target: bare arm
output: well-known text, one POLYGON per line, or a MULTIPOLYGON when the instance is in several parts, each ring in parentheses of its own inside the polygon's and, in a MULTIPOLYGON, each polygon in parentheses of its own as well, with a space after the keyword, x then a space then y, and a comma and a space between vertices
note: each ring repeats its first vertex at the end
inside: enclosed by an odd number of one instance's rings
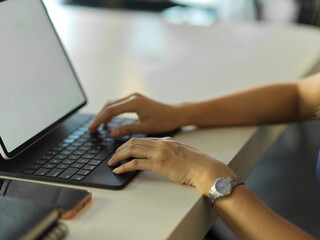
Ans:
POLYGON ((253 125, 267 123, 273 123, 290 122, 310 118, 314 116, 320 103, 320 73, 294 83, 277 84, 255 88, 216 98, 200 102, 170 105, 160 103, 147 98, 139 94, 133 94, 127 97, 107 104, 98 115, 90 127, 90 131, 94 132, 100 124, 108 123, 114 116, 127 112, 136 112, 139 117, 139 123, 132 125, 123 125, 110 134, 115 137, 135 133, 159 133, 169 131, 184 125, 211 126, 244 125, 253 125))
POLYGON ((201 102, 183 104, 180 108, 181 125, 214 126, 237 125, 252 125, 264 123, 270 123, 294 121, 298 119, 298 97, 297 84, 293 83, 287 84, 280 84, 260 87, 248 90, 201 102))
POLYGON ((225 96, 201 102, 181 105, 179 115, 182 116, 180 125, 185 125, 192 124, 200 126, 244 125, 252 125, 266 123, 276 123, 297 121, 313 117, 320 105, 320 73, 306 78, 300 81, 295 83, 277 84, 255 88, 225 96))
POLYGON ((281 239, 302 240, 314 239, 313 237, 275 213, 253 194, 249 189, 244 186, 239 186, 234 189, 234 191, 229 197, 223 198, 217 200, 214 207, 216 211, 223 220, 236 235, 241 239, 281 239))
MULTIPOLYGON (((133 139, 123 145, 118 149, 109 162, 109 165, 116 165, 122 160, 131 157, 135 159, 115 169, 114 172, 118 174, 134 170, 150 170, 171 179, 172 181, 193 186, 201 193, 207 196, 210 189, 215 179, 226 176, 231 176, 236 175, 231 169, 221 162, 191 147, 173 140, 172 138, 157 139, 155 138, 147 138, 143 139, 133 139)), ((241 239, 282 239, 303 240, 314 239, 304 231, 290 223, 275 213, 261 201, 247 188, 243 185, 238 185, 229 197, 220 198, 215 201, 214 208, 219 215, 236 235, 241 239)))

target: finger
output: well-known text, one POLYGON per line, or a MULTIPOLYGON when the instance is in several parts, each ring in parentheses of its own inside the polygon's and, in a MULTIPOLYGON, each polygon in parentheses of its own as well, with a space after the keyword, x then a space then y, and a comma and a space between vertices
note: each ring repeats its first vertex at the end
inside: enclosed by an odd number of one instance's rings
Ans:
POLYGON ((109 115, 108 117, 107 109, 105 108, 100 111, 100 112, 95 118, 88 128, 88 130, 92 133, 96 132, 99 126, 103 123, 108 123, 111 119, 112 117, 109 115))
POLYGON ((108 165, 111 166, 117 165, 120 161, 130 158, 143 158, 148 159, 153 150, 154 149, 147 146, 136 145, 132 144, 133 145, 129 145, 121 151, 115 153, 112 157, 108 162, 108 165))
POLYGON ((113 117, 123 113, 130 112, 134 112, 137 110, 137 106, 134 102, 134 98, 130 97, 126 99, 125 100, 114 103, 111 104, 104 108, 96 117, 89 127, 89 131, 91 132, 95 132, 100 125, 100 124, 104 123, 108 123, 112 118, 113 117))
POLYGON ((125 172, 137 170, 150 170, 152 166, 152 161, 151 161, 144 159, 134 159, 129 162, 124 164, 119 167, 114 169, 113 172, 117 174, 125 173, 125 172))
POLYGON ((113 137, 119 137, 133 134, 138 133, 146 133, 147 131, 147 129, 146 124, 142 123, 138 123, 134 124, 126 124, 116 128, 111 131, 110 134, 113 137))
POLYGON ((133 138, 128 141, 120 146, 116 151, 117 154, 119 152, 131 145, 138 145, 148 147, 155 147, 156 145, 156 143, 155 138, 133 138))

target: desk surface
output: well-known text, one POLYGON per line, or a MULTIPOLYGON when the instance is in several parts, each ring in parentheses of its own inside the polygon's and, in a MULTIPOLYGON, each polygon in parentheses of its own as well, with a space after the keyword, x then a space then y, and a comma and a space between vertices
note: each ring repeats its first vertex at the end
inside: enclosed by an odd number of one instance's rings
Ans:
MULTIPOLYGON (((307 74, 317 60, 320 52, 320 33, 312 28, 288 26, 275 26, 250 22, 244 23, 218 23, 211 27, 195 27, 184 25, 172 25, 164 21, 158 13, 113 11, 101 9, 50 5, 48 0, 49 12, 76 70, 89 99, 89 103, 82 111, 87 112, 98 112, 108 99, 118 98, 136 91, 140 92, 157 100, 169 103, 205 99, 241 89, 267 83, 293 81, 307 74)), ((193 188, 173 183, 166 179, 148 171, 143 171, 124 190, 117 191, 90 189, 93 193, 93 203, 75 218, 66 222, 70 229, 69 239, 201 239, 211 226, 216 216, 209 203, 193 188)), ((282 126, 220 128, 216 129, 193 129, 184 131, 176 136, 178 140, 193 146, 228 164, 242 177, 246 178, 256 163, 281 130, 282 126)))

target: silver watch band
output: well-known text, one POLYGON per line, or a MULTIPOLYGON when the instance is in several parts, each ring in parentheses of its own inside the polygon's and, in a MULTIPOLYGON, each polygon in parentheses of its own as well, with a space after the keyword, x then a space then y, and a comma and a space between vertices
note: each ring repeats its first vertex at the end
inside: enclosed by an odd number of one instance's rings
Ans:
POLYGON ((212 203, 214 203, 216 199, 230 195, 233 189, 237 186, 241 184, 244 184, 238 176, 233 176, 229 177, 225 177, 217 178, 213 184, 208 194, 208 196, 212 201, 212 203))

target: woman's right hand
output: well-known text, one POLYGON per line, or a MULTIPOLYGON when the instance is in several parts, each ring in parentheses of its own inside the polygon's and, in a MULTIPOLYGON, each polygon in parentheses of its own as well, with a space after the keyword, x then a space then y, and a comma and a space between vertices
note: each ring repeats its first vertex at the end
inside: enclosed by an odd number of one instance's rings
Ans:
POLYGON ((170 137, 163 138, 133 138, 118 148, 108 163, 109 166, 115 166, 125 159, 132 158, 134 159, 124 164, 113 170, 117 174, 121 174, 129 171, 138 170, 149 170, 161 175, 177 183, 189 185, 194 187, 201 193, 207 196, 210 189, 214 181, 219 177, 234 176, 235 174, 227 165, 188 145, 179 142, 170 137))
POLYGON ((137 93, 125 97, 125 98, 110 102, 106 104, 89 127, 89 131, 92 133, 96 131, 98 127, 102 124, 106 124, 111 121, 112 118, 123 113, 132 112, 138 114, 138 123, 134 124, 127 125, 123 125, 111 131, 110 135, 114 137, 118 137, 136 133, 154 134, 166 132, 171 131, 181 126, 179 119, 178 107, 172 105, 168 105, 157 102, 137 93))

